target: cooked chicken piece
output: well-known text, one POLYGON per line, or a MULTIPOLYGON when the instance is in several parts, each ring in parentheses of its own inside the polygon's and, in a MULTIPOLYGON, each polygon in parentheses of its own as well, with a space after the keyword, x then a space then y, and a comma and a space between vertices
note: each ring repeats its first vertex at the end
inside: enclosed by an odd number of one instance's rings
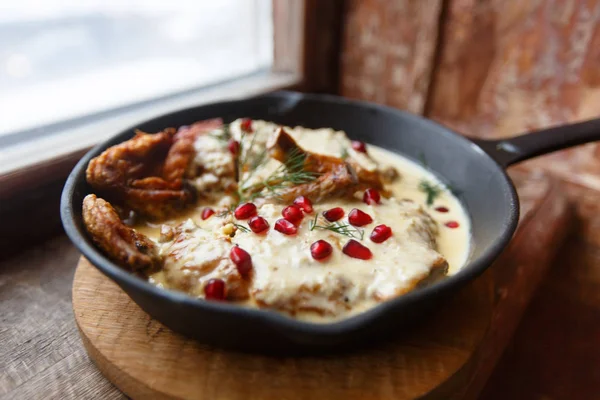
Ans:
POLYGON ((357 191, 362 189, 352 168, 348 165, 342 163, 332 167, 329 171, 317 177, 314 181, 285 188, 278 191, 276 198, 279 203, 291 203, 298 196, 306 196, 316 203, 320 202, 328 198, 341 197, 350 197, 357 191))
MULTIPOLYGON (((194 154, 189 170, 188 177, 193 178, 192 182, 200 197, 205 197, 215 199, 220 198, 223 193, 231 193, 236 191, 237 187, 236 172, 236 157, 229 151, 227 141, 223 139, 223 133, 221 129, 215 130, 210 134, 194 135, 191 149, 194 154)), ((195 127, 195 123, 191 128, 195 127)))
MULTIPOLYGON (((346 233, 358 235, 351 237, 324 228, 330 224, 323 218, 317 218, 323 211, 339 205, 337 200, 316 205, 314 222, 302 222, 294 235, 289 236, 273 229, 262 235, 247 233, 237 234, 230 240, 244 249, 251 249, 254 272, 251 288, 251 295, 259 307, 279 310, 292 314, 307 312, 316 313, 322 316, 342 316, 350 309, 392 298, 414 289, 420 282, 446 274, 447 262, 437 251, 436 237, 437 225, 421 206, 393 199, 384 199, 375 208, 358 201, 349 200, 348 208, 355 207, 369 213, 375 221, 388 221, 393 227, 393 235, 383 242, 375 244, 367 239, 360 240, 362 228, 350 228, 348 214, 342 218, 337 226, 347 226, 346 233), (342 251, 351 238, 359 241, 372 252, 372 258, 367 261, 351 257, 342 251), (331 255, 323 261, 314 259, 309 250, 310 246, 318 240, 324 240, 334 247, 331 255), (311 229, 313 223, 321 229, 311 229)), ((266 204, 258 208, 258 215, 266 219, 270 226, 274 226, 281 215, 282 205, 266 204)))
POLYGON ((303 170, 311 172, 322 173, 326 173, 338 166, 346 164, 341 158, 313 153, 301 148, 290 134, 283 128, 279 128, 267 144, 270 156, 286 165, 291 157, 300 156, 303 158, 303 170))
POLYGON ((100 155, 90 161, 86 173, 87 181, 98 193, 114 203, 125 207, 147 217, 160 218, 168 216, 192 203, 196 197, 196 192, 192 186, 186 183, 185 179, 193 176, 194 172, 189 169, 195 153, 193 145, 196 137, 221 124, 220 120, 211 120, 195 124, 176 133, 175 129, 169 128, 155 134, 137 132, 134 138, 109 148, 100 155))
MULTIPOLYGON (((291 159, 297 160, 300 156, 301 165, 300 169, 306 172, 316 173, 314 180, 278 190, 276 200, 286 203, 290 202, 296 197, 302 195, 309 197, 315 202, 319 202, 329 197, 339 197, 350 196, 360 190, 371 186, 360 181, 352 167, 341 159, 336 157, 308 152, 301 148, 286 130, 281 127, 271 139, 268 144, 269 153, 272 158, 290 167, 291 159)), ((293 167, 299 167, 295 161, 293 167)), ((260 189, 260 185, 255 188, 260 189)), ((278 182, 270 182, 274 184, 278 182)))
POLYGON ((171 239, 161 245, 162 252, 165 256, 163 269, 154 279, 160 280, 163 285, 169 288, 183 291, 195 296, 204 297, 204 287, 210 279, 217 278, 224 280, 226 284, 227 298, 231 300, 243 300, 248 298, 248 292, 251 279, 242 277, 228 255, 233 245, 229 236, 223 233, 227 230, 225 224, 219 229, 214 229, 210 231, 200 228, 190 219, 175 228, 171 235, 171 239))
POLYGON ((83 219, 87 230, 95 243, 112 259, 120 265, 133 271, 148 270, 154 270, 161 266, 162 260, 154 243, 145 236, 137 232, 123 223, 114 209, 109 203, 91 193, 85 197, 83 203, 83 219))
POLYGON ((199 174, 198 167, 203 167, 193 163, 194 157, 196 156, 195 141, 201 136, 224 125, 221 119, 212 119, 210 120, 200 121, 188 126, 180 128, 174 138, 174 143, 166 157, 164 168, 164 178, 167 180, 175 180, 181 178, 196 178, 199 174))
POLYGON ((335 316, 343 314, 352 308, 348 301, 347 293, 355 289, 355 285, 343 275, 337 274, 331 274, 326 277, 322 283, 316 282, 306 283, 299 286, 289 293, 288 296, 274 295, 270 287, 265 290, 258 289, 253 292, 256 302, 259 307, 273 309, 286 312, 292 315, 304 312, 311 312, 323 316, 335 316))
MULTIPOLYGON (((305 164, 305 169, 310 171, 319 172, 328 171, 333 166, 341 163, 345 163, 351 166, 356 175, 361 187, 366 188, 370 187, 383 191, 383 184, 380 173, 376 168, 368 169, 362 164, 358 158, 353 157, 349 157, 344 160, 342 158, 324 154, 312 153, 302 148, 292 136, 292 135, 283 128, 280 128, 269 143, 270 152, 272 157, 282 162, 286 160, 290 154, 301 153, 306 155, 305 164)), ((362 153, 361 157, 368 157, 362 153)))

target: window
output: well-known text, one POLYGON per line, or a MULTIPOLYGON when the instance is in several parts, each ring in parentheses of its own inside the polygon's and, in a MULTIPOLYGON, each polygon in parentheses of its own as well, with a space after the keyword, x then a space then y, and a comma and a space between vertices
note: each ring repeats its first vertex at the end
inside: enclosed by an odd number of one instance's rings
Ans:
POLYGON ((269 70, 273 62, 273 25, 271 0, 22 0, 5 0, 0 7, 0 109, 3 113, 0 128, 0 147, 31 137, 24 133, 50 125, 102 113, 269 70))

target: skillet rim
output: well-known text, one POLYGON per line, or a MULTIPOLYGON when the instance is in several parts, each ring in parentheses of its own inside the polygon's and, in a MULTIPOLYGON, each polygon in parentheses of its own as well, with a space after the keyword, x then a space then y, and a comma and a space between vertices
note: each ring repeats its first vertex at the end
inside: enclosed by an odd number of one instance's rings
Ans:
MULTIPOLYGON (((268 324, 273 328, 284 328, 292 333, 334 336, 359 329, 377 319, 383 318, 394 310, 408 307, 430 297, 438 297, 442 294, 458 289, 484 272, 493 262, 510 241, 516 229, 519 216, 519 200, 513 184, 503 167, 478 144, 444 126, 426 118, 408 112, 383 105, 324 94, 309 94, 290 91, 277 91, 253 97, 211 103, 170 112, 138 123, 134 126, 124 129, 91 149, 83 156, 70 173, 62 192, 60 206, 61 219, 67 236, 89 262, 117 284, 130 296, 129 288, 124 288, 123 284, 130 286, 147 295, 158 297, 157 301, 165 301, 178 305, 197 307, 206 312, 217 312, 231 318, 242 317, 247 320, 253 320, 268 324), (259 99, 287 100, 296 103, 304 99, 329 103, 348 104, 367 109, 376 109, 383 112, 399 114, 402 118, 432 127, 439 134, 461 142, 494 164, 503 179, 509 194, 509 213, 502 232, 478 258, 469 261, 459 272, 433 284, 383 302, 368 310, 350 317, 327 323, 318 323, 299 320, 275 311, 249 308, 235 304, 205 301, 177 291, 159 288, 127 271, 102 254, 96 247, 84 230, 82 218, 75 219, 74 202, 75 189, 85 184, 85 171, 90 160, 112 145, 114 141, 122 142, 140 125, 149 123, 183 112, 196 110, 209 106, 234 105, 259 99)), ((443 178, 437 171, 431 171, 443 178)))

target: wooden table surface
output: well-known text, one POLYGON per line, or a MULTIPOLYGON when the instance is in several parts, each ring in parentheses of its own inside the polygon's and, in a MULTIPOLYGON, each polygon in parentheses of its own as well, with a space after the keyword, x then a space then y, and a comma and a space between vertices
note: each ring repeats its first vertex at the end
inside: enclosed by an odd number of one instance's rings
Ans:
MULTIPOLYGON (((71 306, 71 284, 79 254, 65 236, 60 236, 40 246, 0 263, 0 398, 22 399, 39 398, 90 398, 119 399, 125 397, 103 377, 87 357, 76 329, 71 306)), ((483 393, 483 398, 498 399, 504 398, 525 399, 533 398, 568 399, 570 394, 577 393, 579 399, 592 399, 600 385, 600 352, 594 343, 598 344, 600 299, 597 294, 600 287, 597 270, 599 250, 596 244, 582 241, 581 237, 574 236, 563 249, 550 274, 534 300, 525 322, 517 332, 516 337, 483 393), (557 359, 566 359, 568 363, 562 363, 557 359)), ((586 232, 592 228, 583 225, 577 232, 586 232)))
POLYGON ((80 254, 65 236, 61 236, 0 264, 0 398, 19 399, 47 398, 76 399, 88 398, 119 399, 125 398, 120 391, 104 378, 88 358, 79 337, 72 312, 71 293, 73 276, 80 254))

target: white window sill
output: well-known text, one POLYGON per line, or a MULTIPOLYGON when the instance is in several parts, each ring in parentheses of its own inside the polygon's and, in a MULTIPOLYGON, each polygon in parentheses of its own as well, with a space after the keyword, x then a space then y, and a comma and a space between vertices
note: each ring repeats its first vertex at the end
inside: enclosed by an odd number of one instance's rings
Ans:
MULTIPOLYGON (((0 197, 25 174, 46 169, 45 165, 51 165, 68 158, 80 157, 84 151, 116 134, 120 131, 148 119, 170 112, 212 102, 247 97, 274 90, 292 87, 300 83, 299 75, 288 73, 264 73, 184 94, 119 112, 112 113, 108 116, 100 117, 88 123, 79 124, 57 132, 45 132, 42 127, 33 139, 18 142, 0 148, 0 197), (12 181, 12 184, 3 185, 12 181)), ((36 178, 44 179, 43 175, 36 178)))

